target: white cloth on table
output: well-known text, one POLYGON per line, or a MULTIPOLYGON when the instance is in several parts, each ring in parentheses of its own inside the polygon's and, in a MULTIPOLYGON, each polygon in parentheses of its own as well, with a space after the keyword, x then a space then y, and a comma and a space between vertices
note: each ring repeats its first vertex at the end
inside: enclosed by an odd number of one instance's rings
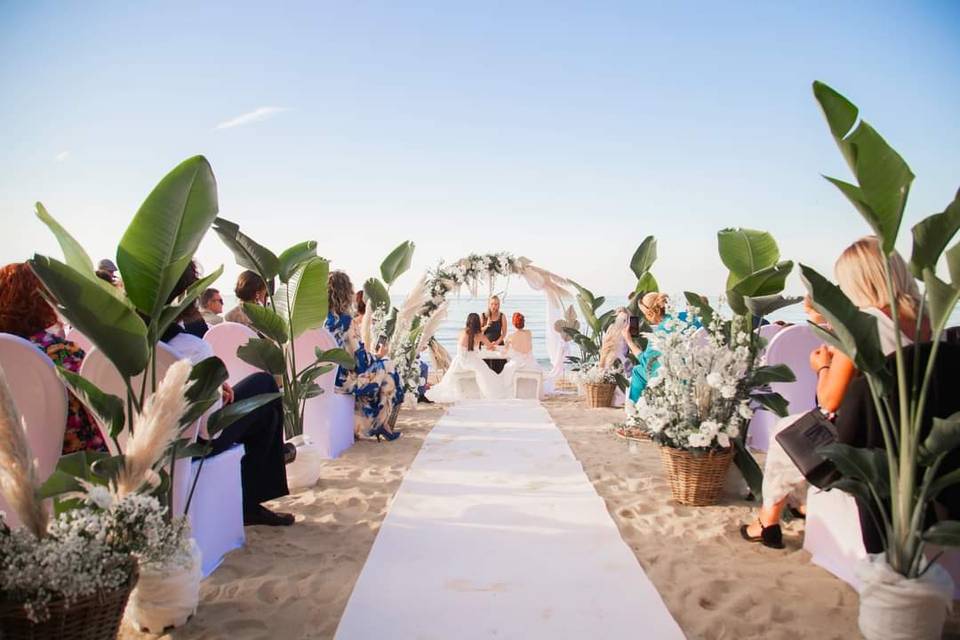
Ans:
POLYGON ((425 395, 430 401, 444 403, 451 403, 463 400, 458 383, 458 376, 466 372, 471 372, 475 374, 477 385, 483 397, 487 399, 506 399, 509 395, 509 388, 505 383, 505 379, 493 371, 481 357, 478 351, 470 351, 458 345, 458 351, 449 368, 440 382, 429 389, 425 395))
MULTIPOLYGON (((807 488, 806 479, 777 441, 775 436, 805 414, 796 414, 780 419, 773 427, 770 434, 770 442, 764 466, 763 485, 763 505, 768 508, 786 498, 791 504, 799 504, 804 501, 807 488)), ((879 335, 882 351, 888 356, 896 350, 896 338, 893 321, 879 309, 867 308, 861 310, 877 318, 879 335)), ((912 344, 910 338, 901 333, 901 340, 904 345, 912 344)))

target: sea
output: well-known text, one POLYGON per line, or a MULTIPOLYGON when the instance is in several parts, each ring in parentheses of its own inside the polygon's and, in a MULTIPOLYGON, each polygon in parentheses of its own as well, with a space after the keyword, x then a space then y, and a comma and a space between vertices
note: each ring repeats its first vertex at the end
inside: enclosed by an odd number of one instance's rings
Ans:
MULTIPOLYGON (((518 311, 525 316, 526 328, 530 330, 533 336, 534 355, 543 366, 549 367, 549 358, 546 347, 547 323, 547 308, 546 299, 542 294, 502 294, 502 309, 508 320, 518 311)), ((462 295, 449 297, 447 317, 438 330, 436 338, 452 355, 456 353, 458 336, 464 326, 467 315, 472 312, 481 313, 486 309, 487 297, 462 295)), ((803 323, 807 320, 802 304, 799 303, 772 313, 768 318, 771 322, 780 321, 791 323, 803 323)), ((625 304, 622 295, 605 296, 605 301, 598 314, 625 304)), ((225 310, 229 310, 235 303, 231 294, 224 295, 225 310)), ((950 326, 960 325, 960 306, 953 314, 950 326)), ((586 332, 586 326, 575 302, 571 302, 577 311, 581 324, 581 330, 586 332)), ((392 302, 394 306, 400 306, 405 297, 394 295, 392 302)), ((712 305, 724 311, 718 300, 711 300, 712 305)), ((672 300, 684 300, 682 294, 671 295, 672 300)))

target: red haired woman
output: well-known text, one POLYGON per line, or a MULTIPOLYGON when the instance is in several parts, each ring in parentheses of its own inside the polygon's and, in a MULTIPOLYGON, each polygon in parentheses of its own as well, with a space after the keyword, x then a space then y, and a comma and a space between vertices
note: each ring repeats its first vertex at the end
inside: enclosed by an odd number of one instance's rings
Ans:
MULTIPOLYGON (((86 353, 76 345, 52 333, 48 330, 59 322, 54 308, 41 296, 41 284, 26 263, 13 263, 0 269, 0 332, 13 334, 31 341, 56 364, 77 374, 86 353)), ((69 394, 68 412, 62 453, 66 454, 85 450, 106 451, 105 442, 96 424, 73 394, 69 394)))

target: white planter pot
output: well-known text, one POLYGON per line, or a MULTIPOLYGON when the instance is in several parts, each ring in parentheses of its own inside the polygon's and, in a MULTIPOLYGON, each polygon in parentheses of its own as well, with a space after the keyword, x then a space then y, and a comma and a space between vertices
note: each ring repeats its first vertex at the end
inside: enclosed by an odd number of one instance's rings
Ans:
POLYGON ((191 552, 189 558, 181 558, 161 567, 141 566, 138 582, 129 599, 125 613, 125 620, 135 628, 157 634, 162 633, 166 628, 182 626, 196 612, 199 601, 202 573, 201 552, 192 537, 190 543, 191 552))
POLYGON ((941 638, 946 615, 952 604, 954 586, 952 578, 940 565, 934 564, 920 579, 908 579, 896 573, 889 567, 883 554, 867 556, 857 567, 857 575, 861 582, 860 592, 859 627, 866 640, 935 640, 941 638))
POLYGON ((314 486, 321 474, 321 469, 325 459, 320 450, 318 445, 314 444, 308 436, 301 435, 293 437, 289 442, 295 445, 297 450, 296 460, 286 466, 287 479, 289 491, 296 491, 314 486))

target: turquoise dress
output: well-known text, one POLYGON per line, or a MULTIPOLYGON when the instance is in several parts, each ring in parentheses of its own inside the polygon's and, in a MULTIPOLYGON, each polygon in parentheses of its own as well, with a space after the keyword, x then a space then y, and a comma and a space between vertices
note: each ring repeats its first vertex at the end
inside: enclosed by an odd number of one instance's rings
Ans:
MULTIPOLYGON (((660 352, 653 348, 648 344, 647 348, 638 356, 638 363, 632 368, 629 398, 634 404, 638 401, 648 384, 650 378, 654 377, 660 366, 659 360, 660 352)), ((678 320, 696 328, 700 328, 701 324, 698 318, 689 319, 687 312, 683 311, 676 315, 678 320)), ((665 326, 666 321, 672 318, 666 315, 659 325, 654 330, 664 332, 670 331, 665 326)))

